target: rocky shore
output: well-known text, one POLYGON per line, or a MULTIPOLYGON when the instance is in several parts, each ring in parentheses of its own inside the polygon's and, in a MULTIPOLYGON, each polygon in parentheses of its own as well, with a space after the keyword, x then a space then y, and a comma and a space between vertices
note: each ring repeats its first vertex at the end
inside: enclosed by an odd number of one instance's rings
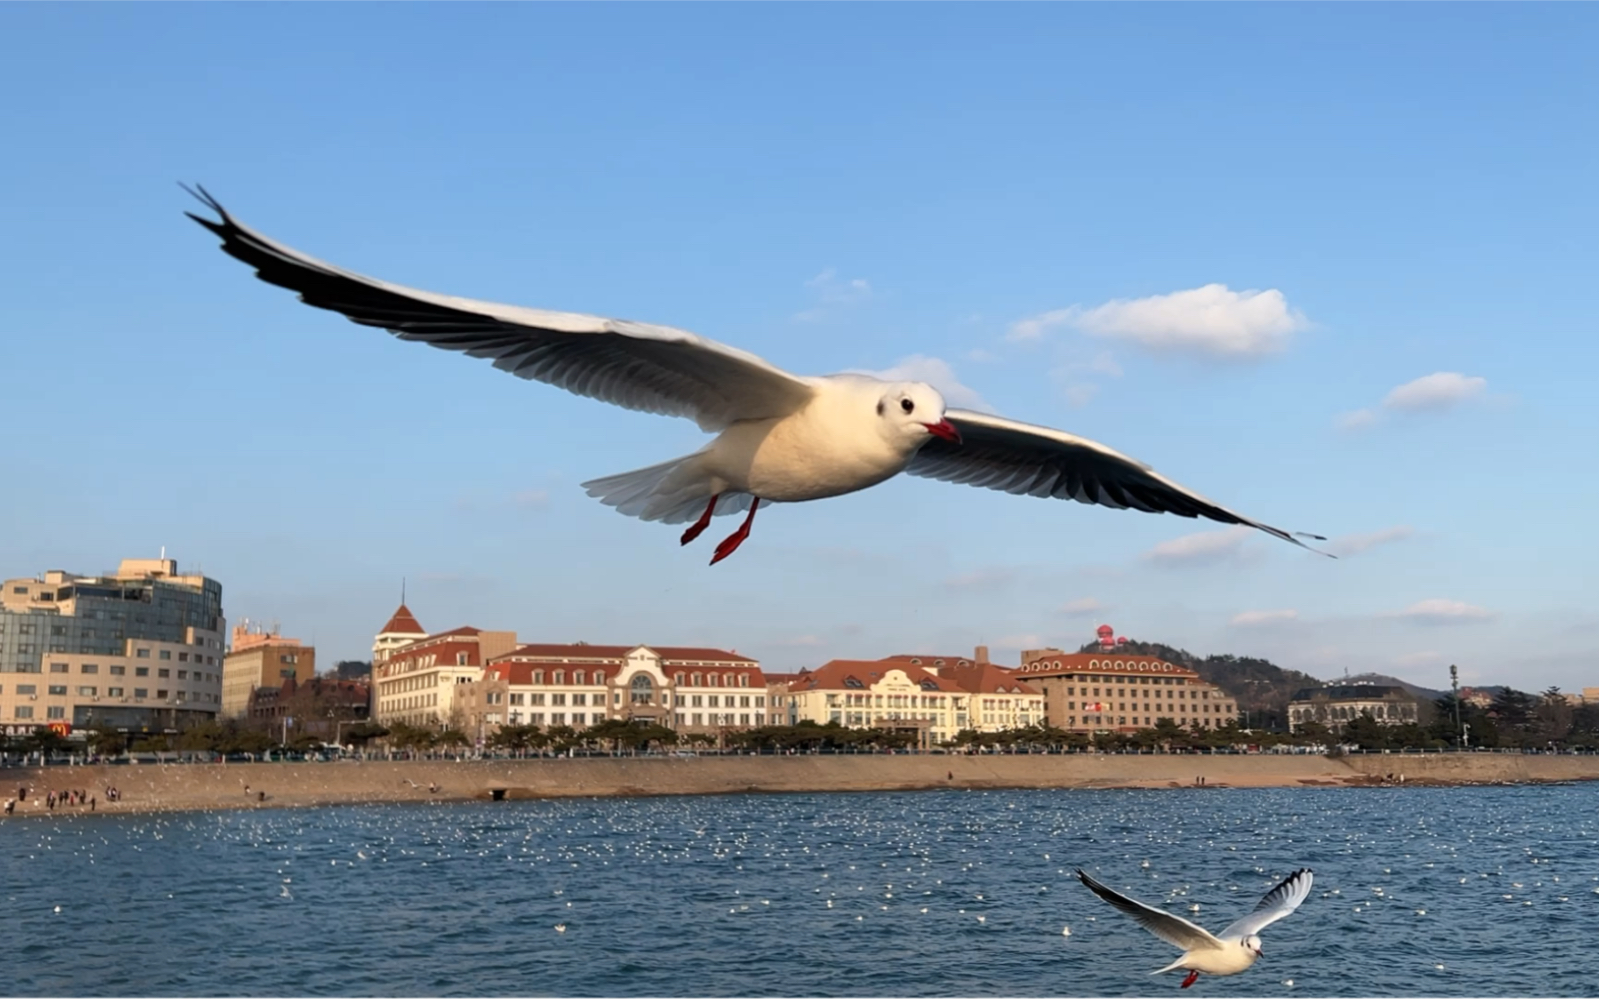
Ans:
POLYGON ((14 816, 88 813, 88 805, 44 807, 48 793, 82 790, 96 796, 96 813, 314 806, 353 803, 492 800, 762 792, 830 792, 968 788, 1160 788, 1196 790, 1248 787, 1351 787, 1404 783, 1408 785, 1496 784, 1599 779, 1599 756, 1487 754, 1359 755, 1334 760, 1320 756, 1130 755, 733 756, 546 759, 482 761, 353 761, 310 763, 101 765, 0 770, 0 797, 14 797, 21 786, 29 789, 14 816), (107 787, 120 790, 120 801, 107 801, 107 787))

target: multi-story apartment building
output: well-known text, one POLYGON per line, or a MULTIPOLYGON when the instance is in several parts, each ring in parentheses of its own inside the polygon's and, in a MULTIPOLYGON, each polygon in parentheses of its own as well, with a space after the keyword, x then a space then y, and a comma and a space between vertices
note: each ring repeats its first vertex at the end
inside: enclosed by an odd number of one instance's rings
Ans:
POLYGON ((433 726, 448 725, 456 713, 457 686, 482 680, 486 663, 516 647, 516 634, 508 631, 486 631, 468 626, 432 635, 389 650, 383 663, 374 662, 372 678, 375 722, 387 726, 397 722, 414 725, 433 726))
POLYGON ((223 660, 221 714, 223 718, 242 719, 251 716, 251 699, 258 688, 280 688, 287 679, 303 684, 315 676, 316 648, 302 644, 299 639, 280 636, 275 628, 270 631, 254 626, 247 620, 232 630, 231 646, 223 660))
POLYGON ((1150 656, 1127 655, 1111 647, 1101 652, 1067 653, 1058 649, 1025 650, 1018 674, 1043 692, 1045 711, 1049 723, 1057 728, 1084 733, 1130 732, 1152 727, 1162 718, 1168 718, 1185 728, 1217 728, 1238 717, 1237 700, 1218 687, 1202 680, 1194 670, 1150 656))
POLYGON ((224 627, 221 583, 198 573, 179 574, 177 561, 164 558, 123 560, 115 573, 89 577, 52 569, 37 578, 7 579, 0 590, 0 725, 8 731, 28 731, 49 724, 62 731, 102 725, 133 731, 172 731, 214 718, 220 709, 224 627))

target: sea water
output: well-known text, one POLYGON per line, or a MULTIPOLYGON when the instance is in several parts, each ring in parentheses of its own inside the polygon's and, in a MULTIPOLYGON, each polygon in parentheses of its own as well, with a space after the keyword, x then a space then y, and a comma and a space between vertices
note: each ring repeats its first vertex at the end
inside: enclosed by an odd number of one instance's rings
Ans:
POLYGON ((1594 785, 1520 787, 946 791, 599 799, 36 818, 0 820, 0 910, 8 958, 0 994, 11 995, 1105 996, 1178 994, 1178 975, 1148 976, 1178 953, 1091 894, 1073 875, 1079 866, 1119 890, 1218 931, 1296 867, 1314 868, 1315 888, 1299 912, 1263 932, 1265 957, 1242 976, 1203 979, 1185 995, 1385 996, 1591 996, 1599 985, 1599 823, 1594 785))

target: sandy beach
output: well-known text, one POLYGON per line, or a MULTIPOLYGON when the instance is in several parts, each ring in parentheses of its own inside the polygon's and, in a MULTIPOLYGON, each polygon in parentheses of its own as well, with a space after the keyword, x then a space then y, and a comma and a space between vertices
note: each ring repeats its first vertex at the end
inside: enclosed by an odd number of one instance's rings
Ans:
MULTIPOLYGON (((8 769, 0 772, 0 793, 11 798, 22 785, 30 790, 15 816, 50 814, 43 803, 49 791, 83 790, 97 797, 97 813, 312 806, 329 804, 771 792, 881 791, 938 788, 1162 788, 1193 791, 1201 777, 1207 790, 1234 787, 1354 787, 1394 783, 1444 785, 1586 780, 1599 778, 1599 757, 1501 754, 1359 755, 1336 760, 1316 756, 1158 755, 1148 756, 1073 754, 1069 755, 799 756, 659 757, 466 761, 347 761, 327 763, 159 764, 8 769), (105 800, 109 785, 121 790, 119 803, 105 800)), ((57 806, 55 814, 88 812, 87 806, 57 806)))

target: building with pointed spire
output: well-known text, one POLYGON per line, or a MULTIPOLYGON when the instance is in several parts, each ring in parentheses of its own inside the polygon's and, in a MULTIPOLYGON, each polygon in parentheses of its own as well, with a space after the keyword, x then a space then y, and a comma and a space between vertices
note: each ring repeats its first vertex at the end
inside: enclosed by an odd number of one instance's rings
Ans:
POLYGON ((406 605, 402 594, 402 602, 386 624, 375 638, 372 650, 372 660, 374 672, 378 665, 388 660, 393 651, 403 646, 427 637, 427 633, 406 605))

